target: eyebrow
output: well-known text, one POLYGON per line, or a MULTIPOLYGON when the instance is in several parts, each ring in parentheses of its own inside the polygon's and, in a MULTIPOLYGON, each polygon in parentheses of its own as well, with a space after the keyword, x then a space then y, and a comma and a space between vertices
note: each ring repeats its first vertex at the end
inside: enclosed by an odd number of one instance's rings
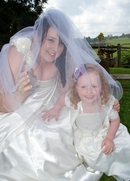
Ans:
POLYGON ((53 39, 55 39, 57 38, 50 36, 46 36, 53 39))

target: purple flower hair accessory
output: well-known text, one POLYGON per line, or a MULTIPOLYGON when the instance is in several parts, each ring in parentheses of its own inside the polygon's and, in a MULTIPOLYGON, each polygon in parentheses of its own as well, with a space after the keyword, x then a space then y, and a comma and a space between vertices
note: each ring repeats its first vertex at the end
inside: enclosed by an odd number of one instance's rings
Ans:
POLYGON ((83 75, 86 70, 86 66, 84 64, 80 65, 78 68, 77 66, 74 72, 74 82, 76 82, 78 78, 82 75, 83 75))

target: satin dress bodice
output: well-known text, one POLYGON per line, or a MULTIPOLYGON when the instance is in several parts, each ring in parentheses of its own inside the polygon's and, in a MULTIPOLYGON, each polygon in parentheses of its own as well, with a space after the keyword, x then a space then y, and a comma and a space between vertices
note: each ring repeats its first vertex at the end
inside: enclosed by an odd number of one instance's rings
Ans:
POLYGON ((109 114, 111 108, 109 107, 105 109, 106 113, 107 113, 105 117, 100 115, 100 116, 96 113, 90 113, 78 114, 74 124, 74 143, 78 154, 83 157, 85 163, 87 163, 89 167, 95 171, 99 171, 104 173, 108 175, 108 176, 112 176, 116 175, 126 181, 130 181, 130 135, 127 130, 127 129, 124 125, 120 123, 120 125, 115 137, 113 141, 114 141, 115 147, 115 151, 108 155, 104 155, 102 148, 101 149, 102 142, 105 138, 109 129, 110 123, 108 114, 109 114), (97 119, 99 118, 104 118, 102 119, 97 119))
POLYGON ((58 85, 57 77, 54 77, 53 79, 45 81, 37 81, 33 78, 31 78, 31 82, 33 86, 31 94, 19 108, 15 111, 11 113, 6 114, 2 113, 0 115, 0 174, 0 180, 5 181, 33 181, 31 180, 40 181, 76 181, 85 180, 86 170, 82 164, 82 160, 78 158, 75 148, 73 144, 73 136, 72 127, 70 123, 70 114, 69 109, 65 105, 60 113, 58 122, 54 119, 48 122, 42 118, 42 110, 51 109, 54 105, 54 104, 62 92, 58 85))

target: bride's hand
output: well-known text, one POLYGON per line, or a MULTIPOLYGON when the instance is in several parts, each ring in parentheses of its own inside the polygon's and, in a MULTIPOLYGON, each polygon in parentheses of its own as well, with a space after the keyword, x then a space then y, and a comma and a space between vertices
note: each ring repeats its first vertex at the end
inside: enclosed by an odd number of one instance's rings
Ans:
POLYGON ((113 107, 114 110, 118 112, 120 111, 120 104, 118 100, 115 100, 113 107))
POLYGON ((20 74, 18 80, 18 87, 17 92, 21 95, 25 95, 32 87, 31 83, 30 85, 30 80, 28 75, 27 72, 23 72, 21 73, 20 74))

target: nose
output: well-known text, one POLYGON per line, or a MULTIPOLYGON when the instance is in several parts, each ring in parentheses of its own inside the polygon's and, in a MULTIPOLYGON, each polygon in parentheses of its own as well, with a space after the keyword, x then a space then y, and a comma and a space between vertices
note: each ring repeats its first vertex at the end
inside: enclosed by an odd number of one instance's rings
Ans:
POLYGON ((59 47, 59 43, 60 42, 56 41, 52 44, 52 49, 57 52, 59 47))
POLYGON ((92 87, 91 85, 88 85, 86 89, 87 94, 88 93, 91 93, 93 88, 92 87))
POLYGON ((58 45, 55 41, 55 43, 51 44, 51 48, 55 51, 58 49, 58 45))

